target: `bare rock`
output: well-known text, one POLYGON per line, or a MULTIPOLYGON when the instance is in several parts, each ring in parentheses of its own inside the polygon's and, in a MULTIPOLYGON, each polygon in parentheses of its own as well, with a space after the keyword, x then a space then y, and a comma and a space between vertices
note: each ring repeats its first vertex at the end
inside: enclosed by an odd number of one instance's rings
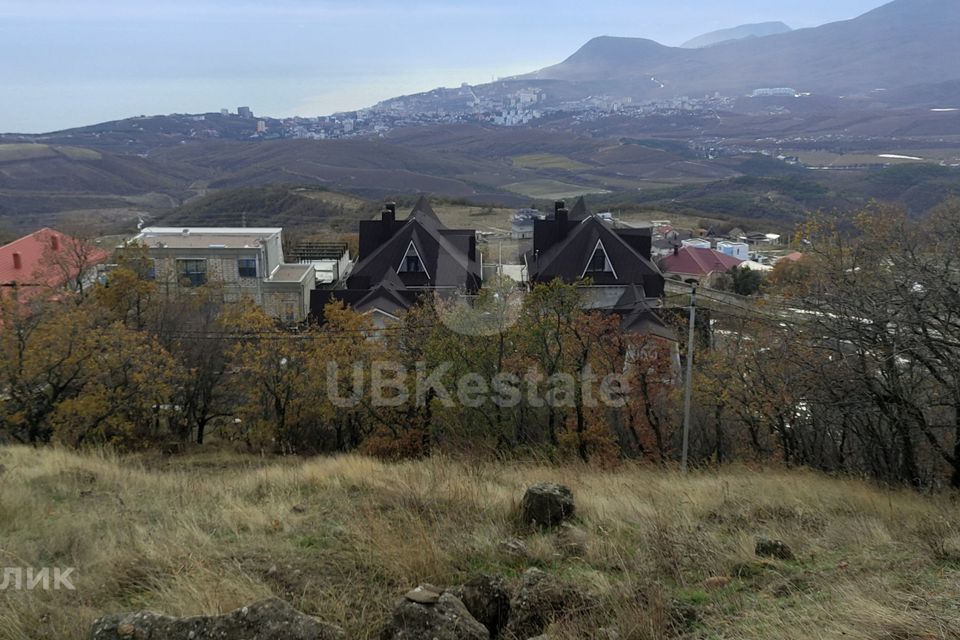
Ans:
POLYGON ((399 601, 395 609, 391 620, 381 633, 380 640, 490 640, 490 635, 486 627, 472 617, 462 602, 451 593, 445 592, 439 596, 436 602, 427 604, 415 602, 406 597, 399 601))
POLYGON ((420 604, 436 604, 439 600, 442 593, 438 590, 427 586, 421 585, 414 589, 408 592, 405 596, 406 599, 412 602, 420 604))
POLYGON ((487 628, 492 639, 499 637, 501 630, 506 626, 509 617, 511 596, 504 579, 498 576, 480 574, 473 577, 458 590, 458 594, 463 603, 472 616, 487 628))
POLYGON ((344 640, 346 636, 341 629, 298 612, 285 602, 278 599, 271 599, 219 616, 202 616, 186 618, 178 618, 147 612, 116 614, 101 618, 94 623, 90 636, 90 640, 198 640, 222 640, 226 638, 243 638, 247 640, 344 640))
POLYGON ((510 616, 506 631, 507 637, 528 638, 541 634, 552 621, 561 616, 573 614, 587 604, 587 599, 582 592, 571 586, 563 583, 539 569, 531 568, 524 573, 521 586, 510 603, 510 616))
POLYGON ((762 538, 757 538, 755 548, 755 554, 760 557, 772 558, 782 560, 793 560, 795 556, 789 546, 781 540, 777 540, 762 538))
POLYGON ((575 511, 574 495, 570 489, 562 485, 544 482, 533 485, 528 488, 521 502, 521 519, 524 524, 539 527, 555 527, 572 518, 575 511))

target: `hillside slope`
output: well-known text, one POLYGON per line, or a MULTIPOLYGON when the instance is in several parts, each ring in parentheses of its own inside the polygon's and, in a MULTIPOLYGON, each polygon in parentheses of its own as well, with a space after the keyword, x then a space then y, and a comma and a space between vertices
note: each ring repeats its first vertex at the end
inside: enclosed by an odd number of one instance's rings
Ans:
POLYGON ((446 586, 460 584, 479 571, 503 576, 512 589, 528 566, 540 568, 589 595, 589 607, 568 610, 547 631, 556 640, 584 640, 604 626, 626 640, 732 638, 741 640, 886 639, 957 640, 960 618, 955 595, 960 575, 960 507, 951 499, 883 489, 803 472, 729 470, 682 477, 670 471, 628 467, 606 472, 584 468, 430 460, 387 465, 357 455, 297 462, 212 453, 158 460, 75 455, 58 449, 0 448, 0 533, 5 567, 73 567, 76 590, 8 590, 0 600, 0 640, 86 640, 93 619, 107 613, 143 608, 178 615, 225 612, 274 595, 304 611, 344 627, 350 639, 374 640, 397 599, 421 581, 446 586), (526 486, 545 479, 570 485, 578 505, 575 524, 558 532, 530 532, 519 527, 513 514, 526 486), (759 559, 753 552, 757 536, 782 539, 793 549, 795 560, 759 559), (731 578, 709 589, 704 581, 717 577, 731 578))
POLYGON ((291 186, 281 184, 227 189, 211 193, 191 201, 159 217, 155 224, 166 226, 206 226, 225 227, 238 226, 283 227, 289 231, 305 228, 340 229, 354 233, 358 220, 372 217, 379 212, 379 204, 345 196, 318 188, 291 186))
POLYGON ((181 167, 164 166, 142 157, 126 155, 120 156, 91 149, 67 146, 28 143, 18 144, 0 144, 0 191, 30 191, 127 195, 152 191, 162 192, 182 190, 190 183, 189 172, 181 167))

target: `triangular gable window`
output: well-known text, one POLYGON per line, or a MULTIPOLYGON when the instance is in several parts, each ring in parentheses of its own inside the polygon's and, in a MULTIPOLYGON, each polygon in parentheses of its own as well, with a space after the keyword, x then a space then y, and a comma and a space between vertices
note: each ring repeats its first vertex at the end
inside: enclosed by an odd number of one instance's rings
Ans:
POLYGON ((610 273, 617 279, 617 275, 610 261, 603 245, 599 239, 591 257, 582 275, 584 277, 590 274, 603 273, 610 273))
POLYGON ((421 273, 425 274, 429 277, 422 259, 413 241, 411 241, 400 265, 398 269, 398 273, 421 273))

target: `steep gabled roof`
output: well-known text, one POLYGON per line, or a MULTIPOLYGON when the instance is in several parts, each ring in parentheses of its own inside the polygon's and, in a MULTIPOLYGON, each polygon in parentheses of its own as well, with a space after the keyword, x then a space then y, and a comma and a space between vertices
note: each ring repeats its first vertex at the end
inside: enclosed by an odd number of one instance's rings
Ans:
POLYGON ((402 273, 399 278, 408 286, 457 287, 472 289, 477 288, 480 282, 480 268, 460 241, 466 233, 442 229, 428 216, 416 217, 407 220, 398 231, 354 267, 349 282, 357 283, 362 288, 374 287, 392 272, 396 276, 398 268, 412 243, 426 270, 424 274, 412 273, 402 273))
POLYGON ((574 206, 570 211, 569 216, 571 220, 577 221, 585 219, 590 215, 587 209, 584 196, 580 196, 574 206))
POLYGON ((421 195, 418 201, 408 217, 408 219, 430 220, 436 223, 439 228, 445 228, 439 217, 433 209, 426 195, 421 195))
POLYGON ((652 309, 637 307, 631 311, 621 315, 620 329, 622 333, 631 333, 643 335, 651 335, 672 341, 678 341, 675 331, 667 325, 663 321, 652 309))
POLYGON ((687 275, 706 276, 716 272, 724 273, 743 262, 739 259, 709 248, 684 247, 679 250, 677 254, 668 256, 662 259, 660 263, 663 272, 687 275))
POLYGON ((325 307, 332 300, 338 300, 360 313, 367 313, 378 311, 396 317, 401 312, 408 309, 416 303, 418 297, 418 293, 407 288, 396 273, 388 273, 378 284, 371 289, 357 290, 341 289, 337 290, 314 290, 311 294, 311 316, 322 324, 325 320, 325 307))
POLYGON ((599 285, 610 284, 645 283, 648 278, 660 278, 661 274, 656 266, 632 247, 604 221, 595 216, 590 216, 573 226, 565 237, 539 256, 532 254, 527 256, 532 278, 542 282, 559 278, 566 282, 576 282, 586 275, 599 285), (612 273, 584 273, 597 248, 601 244, 612 268, 612 273))
POLYGON ((648 304, 645 290, 641 285, 631 284, 624 288, 623 294, 613 306, 602 310, 604 312, 618 315, 620 319, 620 329, 622 333, 632 333, 644 335, 652 335, 673 341, 677 339, 674 330, 667 325, 662 320, 648 304))
POLYGON ((397 274, 393 273, 386 276, 377 286, 351 305, 354 310, 361 313, 367 313, 373 311, 380 311, 396 317, 400 312, 410 308, 415 300, 414 294, 407 290, 397 274))

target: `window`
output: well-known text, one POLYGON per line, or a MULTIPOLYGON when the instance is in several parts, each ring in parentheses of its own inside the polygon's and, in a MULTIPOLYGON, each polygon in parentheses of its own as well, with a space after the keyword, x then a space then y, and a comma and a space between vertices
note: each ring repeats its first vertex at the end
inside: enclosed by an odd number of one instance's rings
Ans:
POLYGON ((147 259, 145 279, 152 280, 156 280, 156 261, 152 259, 147 259))
POLYGON ((411 240, 402 262, 398 270, 399 273, 427 273, 421 258, 413 242, 411 240))
POLYGON ((243 258, 238 260, 238 272, 240 278, 257 278, 257 263, 256 259, 243 258))
POLYGON ((602 244, 599 240, 583 274, 585 275, 592 273, 612 273, 616 278, 616 274, 602 244))
POLYGON ((177 260, 179 280, 186 286, 196 287, 205 284, 207 280, 207 265, 206 260, 177 260))

